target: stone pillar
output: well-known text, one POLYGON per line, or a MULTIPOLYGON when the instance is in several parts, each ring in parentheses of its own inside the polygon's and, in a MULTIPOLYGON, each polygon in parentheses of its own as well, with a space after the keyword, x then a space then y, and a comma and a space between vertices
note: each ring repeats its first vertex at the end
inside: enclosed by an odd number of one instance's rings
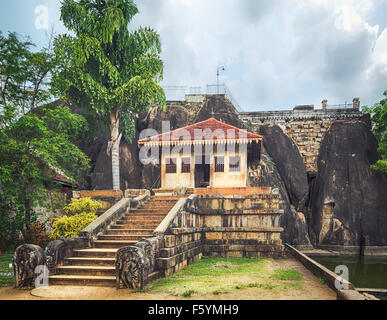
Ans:
POLYGON ((360 109, 360 99, 358 98, 354 98, 353 101, 353 109, 358 110, 360 109))
POLYGON ((327 103, 328 101, 329 100, 325 99, 323 100, 322 101, 322 107, 323 111, 326 111, 327 107, 327 103))

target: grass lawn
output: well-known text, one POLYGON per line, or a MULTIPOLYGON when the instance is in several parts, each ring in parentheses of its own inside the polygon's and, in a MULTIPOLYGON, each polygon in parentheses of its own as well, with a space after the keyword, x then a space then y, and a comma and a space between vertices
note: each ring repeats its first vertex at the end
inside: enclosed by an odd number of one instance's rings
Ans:
POLYGON ((0 287, 2 286, 13 285, 14 281, 14 279, 13 275, 9 275, 7 274, 13 273, 13 268, 9 268, 9 265, 12 264, 12 259, 13 253, 3 253, 0 257, 0 287))
POLYGON ((300 280, 304 277, 297 270, 273 269, 269 259, 261 258, 203 258, 202 260, 190 265, 176 273, 168 277, 157 280, 148 286, 145 291, 152 293, 166 293, 174 296, 189 297, 197 295, 199 296, 211 294, 216 296, 222 294, 241 291, 248 288, 259 288, 263 290, 278 291, 289 289, 304 290, 300 280))

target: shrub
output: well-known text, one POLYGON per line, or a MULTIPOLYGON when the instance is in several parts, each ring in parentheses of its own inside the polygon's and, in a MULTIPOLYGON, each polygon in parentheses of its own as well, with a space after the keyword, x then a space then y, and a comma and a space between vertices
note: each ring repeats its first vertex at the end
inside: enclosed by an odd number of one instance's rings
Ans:
POLYGON ((81 213, 71 216, 67 216, 65 215, 61 217, 54 220, 53 225, 54 230, 50 237, 52 239, 56 239, 62 236, 65 238, 73 237, 78 235, 80 231, 92 222, 98 217, 95 213, 81 213))
POLYGON ((65 206, 63 209, 67 215, 68 214, 71 213, 71 214, 88 213, 96 213, 98 209, 102 208, 102 204, 98 201, 92 199, 88 197, 77 199, 72 199, 72 200, 69 205, 65 206))
POLYGON ((103 206, 99 201, 92 200, 91 198, 81 198, 79 199, 72 199, 69 205, 63 208, 63 209, 67 215, 54 219, 53 223, 53 227, 54 231, 50 236, 51 239, 56 239, 60 237, 70 238, 78 235, 80 231, 96 219, 97 219, 96 211, 103 206))

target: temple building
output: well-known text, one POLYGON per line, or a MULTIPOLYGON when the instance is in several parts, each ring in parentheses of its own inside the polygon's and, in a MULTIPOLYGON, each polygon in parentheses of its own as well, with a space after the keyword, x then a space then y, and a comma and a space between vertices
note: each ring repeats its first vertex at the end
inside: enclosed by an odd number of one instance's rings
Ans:
POLYGON ((181 128, 139 140, 138 144, 140 148, 145 148, 143 153, 151 157, 156 154, 161 164, 161 189, 175 189, 180 187, 193 188, 220 188, 247 187, 248 163, 252 161, 259 161, 261 157, 263 136, 249 132, 219 121, 213 118, 203 121, 181 128))

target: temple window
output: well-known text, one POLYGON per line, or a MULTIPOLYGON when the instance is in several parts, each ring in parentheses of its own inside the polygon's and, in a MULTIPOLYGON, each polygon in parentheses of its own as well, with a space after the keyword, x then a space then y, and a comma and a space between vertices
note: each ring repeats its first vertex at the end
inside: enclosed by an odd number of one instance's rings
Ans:
POLYGON ((187 158, 182 158, 181 167, 181 173, 190 173, 190 158, 186 157, 187 158))
POLYGON ((166 158, 166 173, 175 173, 177 172, 176 163, 176 158, 166 158))
POLYGON ((216 156, 214 157, 215 167, 215 172, 224 172, 224 157, 220 156, 216 156))
POLYGON ((229 159, 229 172, 240 172, 240 156, 230 156, 229 159))

